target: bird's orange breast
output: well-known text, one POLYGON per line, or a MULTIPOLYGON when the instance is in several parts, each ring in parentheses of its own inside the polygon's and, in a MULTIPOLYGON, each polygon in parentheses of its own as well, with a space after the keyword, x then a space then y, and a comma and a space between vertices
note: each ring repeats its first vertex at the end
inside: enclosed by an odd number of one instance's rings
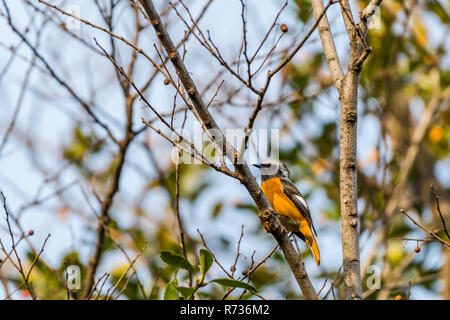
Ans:
POLYGON ((311 250, 317 265, 320 265, 320 253, 309 222, 301 213, 294 203, 289 198, 284 191, 280 178, 272 178, 265 181, 261 184, 261 188, 272 207, 279 216, 280 221, 286 228, 289 232, 299 232, 302 234, 307 245, 311 250))
POLYGON ((272 178, 265 181, 261 184, 261 188, 275 212, 279 215, 289 219, 283 219, 282 223, 287 227, 289 231, 298 231, 298 227, 302 220, 306 220, 301 214, 295 205, 283 191, 283 187, 279 178, 272 178))

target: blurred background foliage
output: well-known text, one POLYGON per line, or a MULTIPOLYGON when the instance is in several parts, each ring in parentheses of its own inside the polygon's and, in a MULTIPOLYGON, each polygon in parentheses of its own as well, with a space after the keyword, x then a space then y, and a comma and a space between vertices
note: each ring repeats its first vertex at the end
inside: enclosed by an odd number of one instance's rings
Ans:
MULTIPOLYGON (((380 26, 369 31, 367 41, 373 50, 364 66, 360 79, 358 133, 358 193, 361 218, 361 237, 364 299, 393 299, 399 295, 404 298, 450 298, 450 251, 435 242, 405 242, 398 238, 426 238, 424 234, 401 214, 399 209, 404 208, 418 217, 433 229, 442 229, 431 184, 439 194, 441 208, 450 226, 450 112, 448 100, 440 103, 426 129, 426 134, 418 143, 418 152, 392 215, 386 216, 386 208, 400 177, 403 163, 411 145, 413 133, 434 95, 449 88, 450 80, 449 39, 448 34, 450 23, 448 2, 433 0, 384 0, 378 17, 380 26), (371 265, 379 266, 381 276, 381 290, 369 288, 371 273, 366 270, 371 265)), ((143 188, 137 188, 132 180, 122 178, 121 190, 114 203, 99 276, 106 273, 105 288, 96 298, 108 298, 107 289, 118 282, 124 273, 129 272, 117 286, 114 296, 120 292, 120 299, 176 299, 189 297, 193 290, 199 299, 221 299, 229 288, 236 288, 227 298, 258 299, 249 288, 266 298, 299 299, 299 290, 282 255, 278 250, 247 279, 239 282, 214 281, 228 276, 216 263, 206 272, 204 283, 199 284, 207 258, 201 258, 200 249, 214 253, 226 271, 241 279, 254 263, 263 259, 276 244, 259 223, 256 207, 236 182, 203 165, 181 165, 178 170, 170 160, 170 150, 160 137, 146 132, 128 154, 127 173, 143 180, 143 188), (185 229, 187 260, 183 257, 175 217, 176 179, 179 173, 180 212, 185 229), (233 270, 241 228, 244 224, 240 259, 233 270), (162 259, 161 250, 166 250, 172 258, 162 259), (130 262, 137 255, 141 255, 131 270, 130 262), (123 258, 123 251, 128 254, 129 260, 123 258), (199 233, 204 236, 208 251, 199 233)), ((261 122, 281 128, 279 157, 291 168, 292 178, 309 202, 318 233, 324 263, 315 269, 310 252, 301 244, 302 254, 317 290, 327 281, 320 295, 326 299, 343 298, 339 224, 339 101, 331 80, 316 31, 310 44, 284 72, 279 84, 293 99, 263 110, 261 122)), ((82 204, 81 195, 76 202, 62 192, 54 204, 43 207, 58 218, 55 223, 68 225, 66 216, 76 216, 79 243, 69 246, 51 262, 53 272, 39 261, 30 276, 39 299, 66 299, 66 289, 54 273, 63 278, 66 265, 81 265, 83 277, 94 242, 96 216, 85 212, 98 210, 82 204)), ((71 132, 59 147, 59 161, 69 162, 71 174, 88 187, 88 197, 93 201, 103 193, 117 166, 116 152, 103 136, 87 120, 71 124, 71 132)), ((314 23, 310 1, 296 0, 288 5, 285 22, 291 35, 314 23)), ((341 58, 346 62, 347 50, 340 13, 336 10, 329 14, 341 58)), ((11 293, 22 282, 20 276, 2 266, 3 283, 11 293)), ((214 114, 223 122, 237 106, 226 103, 214 114)), ((352 1, 353 10, 364 8, 369 1, 352 1)), ((37 253, 27 250, 28 265, 37 253)), ((36 147, 30 146, 31 152, 46 153, 36 147)), ((15 140, 27 142, 18 131, 15 140)), ((227 98, 219 94, 215 100, 224 102, 227 98)), ((22 298, 27 298, 27 292, 21 288, 22 298)), ((35 163, 37 167, 42 160, 39 156, 35 163)), ((62 185, 56 181, 55 190, 62 185)))

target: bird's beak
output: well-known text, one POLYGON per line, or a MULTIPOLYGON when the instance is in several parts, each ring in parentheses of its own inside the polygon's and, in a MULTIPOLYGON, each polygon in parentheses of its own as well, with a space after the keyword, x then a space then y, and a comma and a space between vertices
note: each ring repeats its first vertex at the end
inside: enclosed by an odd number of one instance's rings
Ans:
POLYGON ((261 167, 261 165, 257 164, 253 164, 253 166, 260 169, 261 167))

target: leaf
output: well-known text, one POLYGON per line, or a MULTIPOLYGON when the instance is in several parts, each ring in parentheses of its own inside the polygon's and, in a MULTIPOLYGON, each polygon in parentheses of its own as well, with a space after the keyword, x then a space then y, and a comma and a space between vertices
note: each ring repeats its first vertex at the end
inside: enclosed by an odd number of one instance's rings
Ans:
POLYGON ((178 281, 175 277, 175 279, 168 283, 166 288, 164 292, 164 300, 178 300, 178 290, 176 286, 178 285, 178 281))
POLYGON ((309 1, 302 0, 298 0, 296 1, 298 8, 298 16, 303 23, 306 23, 309 19, 311 16, 311 5, 309 1))
POLYGON ((144 234, 140 229, 136 228, 129 228, 126 233, 130 235, 131 235, 132 238, 137 248, 143 248, 146 244, 146 238, 144 234))
POLYGON ((217 217, 221 211, 223 207, 223 203, 221 202, 217 202, 212 211, 212 216, 213 218, 217 218, 217 217))
POLYGON ((190 287, 177 287, 178 291, 182 294, 184 298, 188 298, 194 291, 194 288, 190 287))
POLYGON ((211 281, 211 282, 215 282, 220 284, 224 286, 238 288, 242 288, 253 291, 256 291, 256 289, 252 286, 244 282, 232 279, 226 278, 219 278, 211 281))
POLYGON ((199 252, 200 260, 200 268, 202 276, 203 279, 205 275, 212 265, 214 260, 212 254, 207 250, 202 248, 199 252))
POLYGON ((244 204, 238 203, 237 205, 236 203, 236 208, 241 209, 243 209, 251 211, 257 214, 259 212, 256 206, 251 204, 244 204))
POLYGON ((428 9, 439 17, 443 23, 448 23, 450 20, 450 18, 443 6, 436 0, 429 0, 431 1, 427 1, 427 3, 428 9))
POLYGON ((174 266, 182 268, 189 271, 194 271, 193 267, 188 260, 181 255, 173 252, 169 250, 161 250, 160 253, 161 259, 168 264, 174 266))

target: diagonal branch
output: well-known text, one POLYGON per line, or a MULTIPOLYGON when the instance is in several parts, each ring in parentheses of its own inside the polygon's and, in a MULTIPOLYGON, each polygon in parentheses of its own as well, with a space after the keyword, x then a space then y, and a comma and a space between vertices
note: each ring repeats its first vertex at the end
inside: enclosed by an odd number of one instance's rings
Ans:
POLYGON ((259 210, 259 216, 263 225, 276 239, 279 244, 300 287, 306 299, 318 299, 317 295, 306 272, 304 265, 300 260, 288 237, 288 233, 282 226, 277 217, 271 209, 269 204, 246 163, 237 163, 238 151, 230 144, 226 140, 222 132, 208 110, 176 48, 151 0, 139 0, 149 18, 154 29, 169 58, 176 70, 181 82, 204 125, 213 137, 216 144, 227 156, 234 166, 239 180, 246 188, 252 197, 259 210))
POLYGON ((406 216, 416 225, 425 232, 429 234, 429 235, 433 237, 438 241, 442 243, 445 247, 450 248, 450 242, 446 241, 440 237, 432 231, 428 229, 419 222, 416 220, 403 209, 401 209, 401 212, 406 216))

